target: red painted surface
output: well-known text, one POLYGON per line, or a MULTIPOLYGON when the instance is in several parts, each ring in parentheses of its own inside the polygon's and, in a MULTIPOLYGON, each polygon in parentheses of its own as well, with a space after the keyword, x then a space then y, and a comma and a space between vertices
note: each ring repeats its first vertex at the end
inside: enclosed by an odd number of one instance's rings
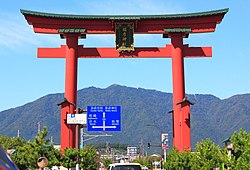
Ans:
MULTIPOLYGON (((120 53, 114 48, 85 48, 79 44, 78 49, 78 58, 171 58, 171 50, 172 46, 170 45, 166 45, 166 47, 157 47, 139 48, 135 48, 135 52, 128 52, 120 53)), ((66 52, 65 54, 66 46, 62 44, 60 48, 38 48, 38 58, 65 58, 66 56, 66 52)), ((184 45, 183 48, 183 52, 185 57, 201 57, 199 56, 207 57, 211 57, 212 55, 212 48, 210 47, 188 47, 188 45, 184 45)))
POLYGON ((69 149, 69 126, 66 124, 67 120, 67 115, 69 112, 69 110, 70 104, 66 102, 64 102, 63 104, 62 102, 61 109, 61 132, 60 130, 61 144, 62 152, 64 152, 64 149, 68 147, 69 149))
POLYGON ((184 74, 184 66, 183 47, 183 34, 173 34, 172 36, 171 34, 172 52, 172 69, 173 89, 173 107, 174 113, 173 111, 174 117, 173 115, 174 123, 173 146, 174 146, 180 150, 182 150, 181 142, 182 138, 181 133, 180 135, 181 129, 181 122, 182 124, 181 117, 181 106, 176 104, 182 101, 185 97, 185 93, 184 74))
POLYGON ((180 149, 178 149, 182 151, 185 150, 191 150, 191 140, 190 135, 191 137, 190 124, 190 102, 188 101, 184 101, 179 105, 181 106, 181 110, 180 114, 181 118, 180 117, 181 123, 181 128, 180 126, 181 140, 180 149))
MULTIPOLYGON (((193 33, 214 32, 217 24, 219 24, 223 18, 224 14, 196 17, 169 19, 164 18, 162 19, 152 19, 131 21, 129 22, 134 22, 136 26, 134 30, 135 34, 164 34, 163 28, 191 28, 193 33)), ((106 19, 101 20, 87 19, 79 19, 53 18, 40 16, 26 15, 25 17, 29 24, 33 26, 35 33, 41 33, 58 34, 58 28, 85 28, 87 34, 114 34, 114 20, 106 19)))
MULTIPOLYGON (((75 107, 72 103, 76 105, 77 81, 77 62, 78 58, 172 58, 173 92, 173 146, 182 151, 186 149, 190 150, 191 146, 190 131, 190 103, 184 100, 185 98, 184 62, 185 57, 212 57, 212 47, 188 47, 188 45, 183 45, 183 33, 170 33, 168 33, 172 44, 165 47, 135 48, 135 52, 126 52, 120 53, 113 48, 85 48, 82 46, 78 46, 78 40, 79 34, 66 34, 66 47, 64 44, 59 48, 38 48, 38 58, 66 58, 65 97, 70 103, 63 103, 61 106, 61 147, 62 149, 75 147, 75 127, 66 124, 66 113, 74 113, 75 107)), ((224 12, 223 14, 204 16, 177 18, 172 18, 132 20, 128 21, 135 23, 134 34, 166 34, 163 28, 187 28, 192 30, 187 34, 210 32, 215 31, 216 25, 221 22, 225 14, 224 12)), ((66 28, 83 28, 86 30, 85 34, 115 34, 114 22, 120 22, 119 20, 101 19, 74 19, 55 17, 37 16, 26 13, 25 17, 29 24, 33 26, 34 32, 38 33, 59 34, 57 29, 66 28)))
MULTIPOLYGON (((65 87, 65 92, 64 97, 71 103, 76 104, 77 100, 77 60, 78 60, 77 56, 78 40, 78 36, 73 34, 70 34, 66 35, 66 51, 65 49, 66 57, 66 66, 65 87)), ((73 125, 67 125, 66 122, 61 120, 61 147, 62 149, 69 148, 75 148, 75 126, 73 125)), ((61 114, 61 115, 63 119, 67 117, 67 113, 71 114, 75 113, 75 106, 71 104, 67 104, 67 109, 62 109, 61 114)))

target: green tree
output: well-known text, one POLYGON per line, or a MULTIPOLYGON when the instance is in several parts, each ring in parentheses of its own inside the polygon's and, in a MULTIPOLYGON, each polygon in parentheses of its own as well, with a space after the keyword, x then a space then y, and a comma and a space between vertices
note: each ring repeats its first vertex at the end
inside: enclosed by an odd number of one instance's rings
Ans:
POLYGON ((192 165, 193 165, 194 169, 198 168, 199 169, 205 169, 203 170, 212 169, 217 167, 221 167, 223 164, 228 165, 229 163, 227 154, 226 150, 219 147, 220 146, 215 146, 215 144, 214 144, 210 139, 202 140, 202 141, 196 145, 196 155, 198 156, 193 158, 195 159, 191 159, 194 161, 192 165))
POLYGON ((215 146, 215 144, 209 139, 207 139, 202 141, 196 145, 196 152, 185 151, 181 152, 174 148, 168 153, 166 159, 166 163, 163 163, 163 167, 168 170, 196 170, 198 169, 203 170, 212 169, 218 167, 222 167, 222 165, 230 166, 229 165, 229 159, 228 159, 226 150, 219 147, 220 146, 215 146))
POLYGON ((47 159, 49 160, 48 165, 49 168, 52 168, 52 166, 59 166, 61 165, 61 161, 62 157, 61 150, 56 150, 53 145, 50 145, 46 147, 46 154, 45 154, 47 159))
POLYGON ((103 160, 103 164, 106 169, 111 163, 112 165, 112 160, 107 158, 104 158, 103 160))
POLYGON ((63 166, 69 169, 69 168, 76 167, 77 161, 77 156, 79 153, 80 152, 76 149, 68 148, 64 150, 64 153, 62 157, 62 166, 63 166))
POLYGON ((136 159, 133 161, 136 163, 142 164, 140 165, 150 168, 151 166, 151 162, 150 157, 144 157, 136 159))
POLYGON ((84 169, 85 170, 94 170, 98 169, 99 160, 100 160, 99 156, 96 151, 96 150, 89 146, 85 146, 83 150, 84 151, 80 151, 80 156, 81 160, 80 167, 84 169))
POLYGON ((61 155, 60 155, 59 151, 55 151, 54 147, 51 145, 47 145, 49 144, 49 140, 45 139, 48 133, 47 128, 43 128, 43 130, 36 136, 35 137, 33 142, 27 142, 22 146, 17 146, 17 154, 15 154, 12 156, 13 160, 20 169, 28 169, 26 168, 32 169, 36 169, 38 168, 37 163, 38 158, 42 157, 46 157, 49 161, 49 163, 48 167, 51 167, 54 162, 57 166, 59 164, 61 155))
POLYGON ((22 146, 26 143, 24 139, 24 138, 19 137, 9 138, 5 136, 0 136, 0 144, 3 148, 4 149, 6 150, 11 149, 16 149, 18 145, 19 146, 22 146))
POLYGON ((238 170, 245 169, 250 169, 250 163, 249 165, 250 159, 250 133, 248 133, 242 129, 240 129, 238 133, 236 132, 231 136, 230 140, 233 144, 233 155, 230 160, 231 162, 230 168, 238 170))
POLYGON ((179 152, 176 148, 175 148, 168 152, 166 159, 166 162, 163 162, 163 167, 168 170, 187 170, 192 169, 192 160, 194 159, 195 155, 192 153, 188 151, 179 152))
POLYGON ((37 159, 45 155, 40 155, 40 148, 42 147, 37 146, 35 142, 28 142, 23 146, 18 146, 17 149, 17 154, 13 155, 13 160, 20 169, 28 169, 26 168, 33 169, 37 169, 37 159))
POLYGON ((77 157, 79 154, 79 158, 80 168, 81 168, 85 170, 94 170, 98 168, 99 158, 99 156, 96 151, 92 147, 88 146, 85 146, 83 150, 79 150, 72 148, 68 148, 64 150, 64 153, 62 157, 62 165, 67 168, 70 169, 68 168, 76 167, 77 161, 77 157))

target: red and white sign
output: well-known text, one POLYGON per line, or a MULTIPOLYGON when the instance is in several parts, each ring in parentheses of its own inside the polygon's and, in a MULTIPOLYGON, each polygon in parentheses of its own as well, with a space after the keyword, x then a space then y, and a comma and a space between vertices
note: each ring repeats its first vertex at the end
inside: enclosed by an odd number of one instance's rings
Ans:
POLYGON ((168 150, 168 134, 162 134, 161 140, 162 144, 162 149, 164 150, 168 150))

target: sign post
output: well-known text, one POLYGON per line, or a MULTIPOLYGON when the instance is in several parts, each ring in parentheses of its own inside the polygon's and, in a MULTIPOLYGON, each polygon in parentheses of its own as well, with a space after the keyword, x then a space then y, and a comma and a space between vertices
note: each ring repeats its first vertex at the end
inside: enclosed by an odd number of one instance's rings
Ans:
POLYGON ((120 106, 88 106, 87 109, 87 121, 88 131, 120 131, 121 129, 121 114, 120 112, 121 110, 120 106))

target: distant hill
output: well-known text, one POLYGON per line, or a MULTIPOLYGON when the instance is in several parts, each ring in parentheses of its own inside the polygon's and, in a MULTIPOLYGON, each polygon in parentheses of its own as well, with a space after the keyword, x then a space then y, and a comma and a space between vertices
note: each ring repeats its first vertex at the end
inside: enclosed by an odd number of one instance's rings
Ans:
MULTIPOLYGON (((139 143, 142 139, 145 144, 149 142, 153 144, 159 144, 160 136, 160 129, 164 132, 169 133, 170 138, 172 135, 172 116, 168 112, 172 110, 172 94, 158 91, 139 88, 134 88, 117 85, 112 85, 104 89, 93 87, 85 88, 78 91, 78 107, 83 108, 93 105, 119 105, 122 109, 122 132, 112 132, 113 137, 100 137, 91 141, 92 143, 99 142, 124 143, 139 147, 139 143), (147 126, 148 124, 154 126, 147 126)), ((194 95, 187 95, 188 99, 195 103, 191 108, 191 124, 192 146, 194 147, 195 143, 209 137, 217 144, 222 144, 223 140, 231 135, 235 131, 237 131, 241 128, 249 132, 250 130, 250 94, 235 95, 227 99, 222 100, 212 95, 198 94, 194 95)), ((60 113, 60 108, 56 104, 63 101, 63 93, 57 94, 50 94, 22 106, 0 112, 0 135, 12 137, 17 135, 18 128, 20 131, 20 135, 28 140, 37 134, 38 121, 43 126, 47 126, 49 133, 48 137, 53 136, 54 142, 59 143, 60 133, 60 123, 59 119, 60 113)))

